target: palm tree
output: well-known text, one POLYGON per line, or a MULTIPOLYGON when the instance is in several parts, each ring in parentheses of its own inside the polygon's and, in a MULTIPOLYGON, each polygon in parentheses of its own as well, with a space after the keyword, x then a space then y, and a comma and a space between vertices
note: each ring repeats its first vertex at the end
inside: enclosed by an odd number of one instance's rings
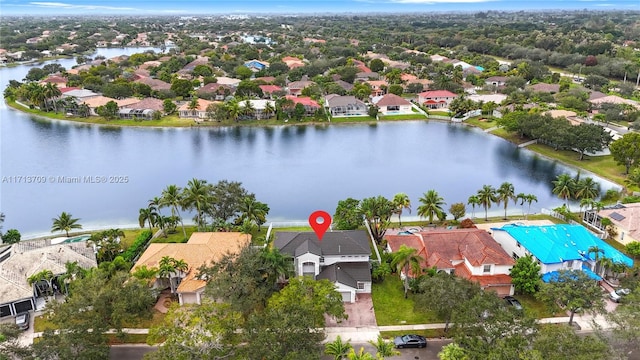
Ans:
POLYGON ((91 112, 90 107, 85 103, 83 103, 78 106, 78 116, 87 118, 86 117, 90 116, 91 112))
POLYGON ((153 227, 157 225, 156 224, 159 218, 159 214, 153 209, 148 207, 147 208, 143 208, 139 209, 139 224, 141 228, 144 228, 146 222, 147 223, 148 223, 150 231, 153 231, 153 227))
POLYGON ((583 179, 576 182, 575 193, 575 199, 593 199, 597 198, 600 192, 599 184, 593 180, 594 179, 590 177, 588 177, 583 179))
POLYGON ((258 231, 260 231, 260 226, 266 222, 266 216, 269 210, 268 206, 266 204, 256 201, 254 196, 247 196, 242 199, 240 206, 240 215, 237 220, 238 222, 242 223, 243 221, 248 220, 258 225, 258 231))
POLYGON ((64 286, 64 291, 68 296, 69 285, 73 280, 85 278, 89 271, 85 269, 80 266, 77 261, 71 262, 65 262, 65 274, 58 276, 58 281, 61 286, 64 286))
POLYGON ((184 207, 190 209, 196 210, 196 222, 199 230, 205 229, 206 224, 204 214, 209 205, 209 202, 211 198, 210 193, 210 187, 206 180, 201 180, 194 178, 189 180, 187 186, 183 191, 184 207))
POLYGON ((395 211, 398 215, 399 221, 399 226, 402 227, 401 218, 401 214, 402 216, 403 209, 407 209, 411 214, 411 203, 409 198, 407 194, 403 193, 396 193, 392 201, 393 205, 394 205, 395 211))
POLYGON ((28 284, 35 287, 35 292, 40 296, 43 294, 52 295, 51 287, 52 287, 51 281, 54 277, 52 270, 45 269, 28 277, 27 280, 28 284))
POLYGON ((515 192, 513 184, 507 182, 503 182, 496 192, 497 198, 497 204, 503 201, 504 207, 504 220, 508 219, 507 218, 507 209, 509 200, 513 200, 515 204, 516 199, 515 192))
POLYGON ((263 264, 263 277, 268 281, 274 285, 279 282, 290 277, 295 274, 293 265, 293 261, 290 255, 282 253, 275 247, 267 247, 261 250, 260 257, 263 264))
POLYGON ((573 178, 568 174, 564 173, 557 176, 555 181, 553 181, 554 187, 552 190, 553 193, 564 200, 567 209, 569 209, 568 203, 568 199, 572 197, 575 191, 575 187, 576 183, 574 178, 573 178))
POLYGON ((187 237, 186 232, 178 207, 182 207, 183 203, 183 198, 181 188, 176 185, 171 184, 167 186, 162 192, 160 202, 164 206, 170 206, 171 208, 172 216, 177 216, 180 222, 183 232, 184 239, 188 238, 187 237))
POLYGON ((429 224, 433 224, 433 217, 436 216, 440 218, 444 212, 442 207, 447 204, 443 200, 435 190, 428 190, 419 200, 422 205, 418 207, 417 212, 420 217, 427 217, 429 220, 429 224))
POLYGON ((343 342, 339 334, 333 342, 329 342, 325 344, 325 354, 329 355, 334 357, 334 360, 340 360, 344 359, 352 348, 351 344, 348 342, 343 342))
POLYGON ((188 264, 183 260, 178 260, 169 256, 163 256, 159 262, 158 275, 160 278, 164 278, 168 279, 170 288, 172 293, 176 293, 176 287, 173 282, 173 278, 178 277, 182 277, 184 272, 188 271, 188 264))
POLYGON ((225 106, 226 106, 229 116, 233 121, 237 121, 238 118, 241 113, 241 109, 239 104, 237 100, 233 99, 229 101, 228 101, 225 106))
POLYGON ((604 258, 605 251, 597 246, 591 246, 590 248, 589 246, 587 253, 590 258, 590 254, 594 254, 594 260, 595 264, 594 266, 594 270, 596 274, 600 274, 600 270, 601 264, 600 264, 602 257, 601 259, 600 253, 604 258))
POLYGON ((265 104, 264 111, 263 111, 265 118, 270 118, 276 110, 272 102, 271 101, 267 101, 265 104))
POLYGON ((377 358, 381 358, 381 359, 398 355, 400 355, 400 352, 396 350, 393 342, 385 341, 380 334, 375 342, 371 340, 368 342, 373 345, 376 349, 377 353, 377 358))
POLYGON ((482 189, 478 191, 477 195, 480 201, 480 203, 483 207, 485 211, 485 221, 488 221, 488 209, 493 203, 497 201, 496 190, 490 185, 483 185, 482 189))
POLYGON ((56 98, 62 95, 61 91, 55 84, 51 83, 46 83, 44 86, 43 90, 43 94, 46 100, 48 100, 52 103, 53 103, 56 114, 57 112, 57 105, 55 99, 56 98))
POLYGON ((478 196, 479 195, 472 195, 470 196, 469 196, 467 204, 472 206, 472 217, 475 218, 475 206, 481 204, 480 199, 478 196))
POLYGON ((242 109, 242 113, 246 116, 250 117, 254 117, 255 115, 255 108, 251 102, 250 100, 246 100, 243 104, 242 109))
POLYGON ((364 347, 361 347, 359 351, 359 352, 356 353, 354 349, 352 347, 349 353, 347 355, 348 360, 374 360, 374 357, 369 353, 368 352, 364 352, 364 347))
POLYGON ((400 247, 397 252, 392 254, 392 259, 391 266, 397 269, 404 272, 404 284, 405 298, 407 298, 409 286, 409 277, 410 271, 416 275, 420 274, 421 264, 424 260, 420 255, 417 255, 417 249, 409 247, 403 244, 400 247))
POLYGON ((132 274, 134 277, 140 280, 149 280, 153 279, 158 275, 159 271, 159 269, 154 267, 149 268, 145 265, 141 265, 143 266, 138 267, 132 274))
POLYGON ((528 215, 529 213, 530 215, 530 210, 532 202, 538 202, 537 196, 533 194, 526 194, 522 199, 522 204, 524 204, 524 202, 527 202, 528 206, 527 216, 526 214, 525 219, 527 219, 528 215))
POLYGON ((73 229, 81 229, 82 225, 78 224, 79 219, 75 218, 72 218, 72 215, 70 213, 62 212, 58 218, 53 218, 52 221, 53 221, 52 232, 61 231, 65 231, 67 237, 69 237, 69 231, 73 229))

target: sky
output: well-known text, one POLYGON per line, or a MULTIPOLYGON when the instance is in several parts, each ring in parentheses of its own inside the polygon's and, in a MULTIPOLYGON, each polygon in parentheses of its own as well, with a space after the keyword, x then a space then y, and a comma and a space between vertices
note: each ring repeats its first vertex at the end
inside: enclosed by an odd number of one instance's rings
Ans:
POLYGON ((640 0, 541 0, 537 1, 515 0, 185 0, 58 0, 54 1, 0 0, 0 16, 21 15, 110 15, 117 14, 140 15, 203 15, 207 14, 308 13, 352 13, 383 12, 388 13, 415 12, 445 12, 462 11, 473 12, 491 10, 501 10, 505 11, 558 9, 577 10, 585 9, 592 10, 633 10, 640 11, 640 0))

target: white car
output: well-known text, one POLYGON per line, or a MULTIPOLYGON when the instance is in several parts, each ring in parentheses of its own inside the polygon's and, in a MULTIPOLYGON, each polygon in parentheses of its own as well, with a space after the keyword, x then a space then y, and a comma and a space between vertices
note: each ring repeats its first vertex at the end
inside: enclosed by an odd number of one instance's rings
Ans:
POLYGON ((630 293, 630 289, 622 288, 624 289, 618 289, 613 291, 609 293, 609 298, 613 301, 617 303, 619 303, 622 297, 629 294, 630 293))

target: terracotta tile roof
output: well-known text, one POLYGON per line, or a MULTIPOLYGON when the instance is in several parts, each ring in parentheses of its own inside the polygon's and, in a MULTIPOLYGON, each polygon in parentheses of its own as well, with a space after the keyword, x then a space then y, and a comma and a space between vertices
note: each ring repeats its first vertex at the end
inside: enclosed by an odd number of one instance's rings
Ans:
POLYGON ((192 234, 187 243, 152 243, 140 257, 131 270, 132 272, 144 265, 148 267, 158 267, 162 257, 167 256, 180 260, 184 260, 189 266, 186 277, 181 282, 177 289, 178 292, 192 292, 200 289, 207 285, 205 281, 197 279, 198 272, 198 268, 203 265, 208 265, 219 260, 226 254, 238 253, 244 247, 248 246, 250 242, 250 236, 237 232, 217 232, 197 233, 192 234))
POLYGON ((512 282, 511 276, 505 274, 485 275, 472 275, 468 268, 462 263, 455 266, 455 275, 460 277, 465 278, 471 281, 479 283, 483 287, 487 287, 503 285, 506 286, 511 286, 512 282))
POLYGON ((97 96, 86 99, 82 101, 91 108, 95 108, 106 105, 108 102, 113 101, 120 107, 130 105, 140 101, 140 100, 136 98, 116 99, 111 98, 103 96, 97 96))
POLYGON ((282 89, 280 86, 274 85, 259 85, 260 89, 264 92, 262 93, 271 93, 275 91, 282 91, 282 89))
POLYGON ((397 95, 390 93, 385 95, 375 104, 378 106, 394 106, 411 105, 411 102, 397 95))
POLYGON ((297 104, 299 103, 305 106, 311 107, 315 107, 319 108, 320 106, 316 101, 308 97, 298 97, 290 95, 287 95, 286 98, 293 101, 293 102, 297 104))
MULTIPOLYGON (((209 101, 204 99, 199 99, 198 97, 197 102, 198 100, 198 105, 196 109, 194 110, 201 111, 205 111, 210 104, 214 103, 213 101, 209 101)), ((178 111, 190 111, 193 109, 189 109, 190 101, 188 101, 179 107, 178 111)))
POLYGON ((134 81, 148 85, 154 90, 168 90, 171 88, 171 84, 168 83, 161 80, 156 79, 148 78, 145 77, 134 81))
POLYGON ((145 110, 148 109, 156 111, 162 111, 164 110, 163 101, 158 99, 152 98, 146 98, 138 102, 124 106, 124 108, 135 109, 145 110))
POLYGON ((446 97, 457 97, 457 94, 451 92, 447 90, 429 90, 431 91, 426 91, 419 94, 417 94, 421 97, 425 98, 446 97))
POLYGON ((254 80, 260 80, 265 82, 266 83, 271 83, 276 80, 276 78, 272 76, 265 76, 263 77, 259 77, 254 80))
POLYGON ((404 81, 411 82, 418 79, 417 76, 416 76, 412 74, 408 74, 405 73, 401 74, 401 80, 404 81))
POLYGON ((43 83, 65 84, 67 83, 67 79, 61 76, 56 75, 52 75, 48 77, 41 81, 43 83))

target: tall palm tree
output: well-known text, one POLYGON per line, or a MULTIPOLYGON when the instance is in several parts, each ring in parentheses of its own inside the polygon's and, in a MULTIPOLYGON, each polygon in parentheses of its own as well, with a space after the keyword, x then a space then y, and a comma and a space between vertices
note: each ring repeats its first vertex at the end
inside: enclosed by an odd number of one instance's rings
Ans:
POLYGON ((347 341, 348 342, 343 342, 339 334, 333 342, 329 342, 325 344, 325 354, 329 355, 334 357, 334 360, 343 360, 347 355, 352 348, 351 344, 347 341))
POLYGON ((552 190, 553 193, 564 200, 567 209, 569 208, 568 204, 568 200, 574 195, 576 184, 575 179, 568 174, 564 173, 557 176, 555 181, 553 181, 554 187, 552 190))
POLYGON ((67 237, 69 237, 69 231, 73 229, 81 229, 82 225, 78 224, 79 218, 73 218, 70 213, 62 212, 57 218, 53 218, 52 221, 53 221, 52 232, 61 231, 65 231, 67 237))
POLYGON ((536 195, 532 194, 526 194, 522 199, 522 203, 523 205, 525 201, 528 205, 528 209, 525 219, 527 219, 527 218, 530 213, 531 204, 534 202, 538 203, 538 199, 536 195))
POLYGON ((77 261, 72 262, 68 261, 65 264, 65 273, 59 276, 58 277, 58 283, 65 288, 61 290, 68 295, 69 287, 70 283, 75 280, 85 278, 89 271, 85 269, 80 266, 77 261))
POLYGON ((250 117, 254 117, 255 115, 255 108, 251 102, 250 100, 247 100, 243 103, 242 108, 242 113, 246 116, 250 117))
POLYGON ((43 94, 46 100, 47 100, 51 103, 53 103, 56 114, 58 110, 57 108, 57 104, 55 100, 58 97, 62 95, 61 90, 55 84, 51 83, 46 83, 44 86, 43 90, 43 94))
POLYGON ((271 101, 267 101, 265 104, 264 111, 263 111, 265 118, 271 118, 276 110, 272 102, 271 101))
POLYGON ((393 206, 394 204, 395 211, 398 215, 399 221, 399 226, 402 227, 401 218, 401 214, 402 216, 403 209, 407 209, 411 214, 411 203, 409 198, 407 194, 405 193, 397 193, 392 200, 393 206))
POLYGON ((427 191, 419 200, 422 205, 418 206, 417 213, 420 217, 425 217, 429 219, 429 223, 432 224, 434 216, 441 217, 444 212, 443 207, 446 204, 443 199, 436 191, 432 189, 427 191))
POLYGON ((580 180, 576 182, 575 193, 575 199, 593 199, 597 198, 600 192, 599 184, 590 177, 585 178, 580 180))
POLYGON ((483 207, 485 211, 485 221, 488 221, 488 209, 497 199, 496 194, 496 190, 490 185, 483 185, 482 189, 478 190, 477 196, 479 197, 480 203, 483 207))
POLYGON ((209 205, 211 198, 210 191, 211 187, 206 180, 201 180, 194 178, 189 180, 187 186, 183 191, 184 207, 190 209, 196 210, 196 222, 199 230, 203 230, 206 225, 205 212, 209 205))
POLYGON ((468 199, 467 204, 472 206, 472 217, 475 218, 475 206, 478 205, 478 206, 481 205, 480 198, 477 196, 479 195, 470 195, 468 199))
POLYGON ((147 207, 148 208, 143 208, 139 209, 139 219, 138 217, 140 227, 143 228, 148 223, 150 231, 153 231, 153 227, 156 226, 157 220, 158 222, 159 215, 154 209, 147 207))
POLYGON ((179 186, 171 184, 167 186, 162 192, 160 202, 164 206, 170 206, 171 210, 172 216, 177 216, 180 222, 183 232, 184 239, 188 238, 187 237, 186 232, 181 215, 178 208, 183 206, 183 195, 179 186))
POLYGON ((604 249, 600 248, 597 246, 591 246, 590 248, 589 246, 587 253, 590 257, 591 254, 594 254, 594 260, 595 264, 594 266, 594 270, 596 274, 600 274, 600 270, 599 272, 601 266, 600 262, 602 257, 604 257, 605 252, 604 249))
POLYGON ((225 104, 225 105, 230 118, 234 121, 237 121, 238 118, 241 113, 241 109, 239 104, 237 100, 233 99, 229 101, 225 104))
POLYGON ((417 249, 409 247, 403 244, 400 247, 396 253, 392 253, 392 259, 391 266, 397 269, 404 272, 404 286, 405 298, 407 298, 409 286, 409 278, 410 270, 415 275, 420 274, 421 264, 424 260, 421 256, 417 254, 417 249))
POLYGON ((168 279, 170 288, 172 293, 176 292, 176 286, 174 286, 173 278, 178 277, 182 277, 184 273, 188 270, 188 264, 184 260, 180 260, 173 258, 169 256, 163 256, 159 262, 158 275, 160 278, 164 278, 168 279))
POLYGON ((266 216, 269 210, 264 204, 256 200, 254 196, 245 196, 242 200, 240 204, 240 215, 237 220, 240 223, 247 220, 258 225, 258 231, 260 231, 260 226, 266 222, 266 216))
POLYGON ((388 341, 384 340, 380 334, 376 341, 371 340, 368 342, 376 348, 377 354, 376 353, 377 358, 383 359, 389 357, 400 355, 400 352, 396 350, 393 342, 388 341))
POLYGON ((515 204, 516 199, 515 192, 513 184, 508 182, 504 182, 496 191, 497 199, 497 203, 498 205, 501 201, 504 205, 504 219, 507 220, 507 209, 509 200, 513 200, 515 204))
POLYGON ((132 274, 134 277, 140 280, 149 280, 154 279, 158 274, 160 269, 153 267, 150 268, 145 265, 141 265, 143 266, 138 267, 132 274))

